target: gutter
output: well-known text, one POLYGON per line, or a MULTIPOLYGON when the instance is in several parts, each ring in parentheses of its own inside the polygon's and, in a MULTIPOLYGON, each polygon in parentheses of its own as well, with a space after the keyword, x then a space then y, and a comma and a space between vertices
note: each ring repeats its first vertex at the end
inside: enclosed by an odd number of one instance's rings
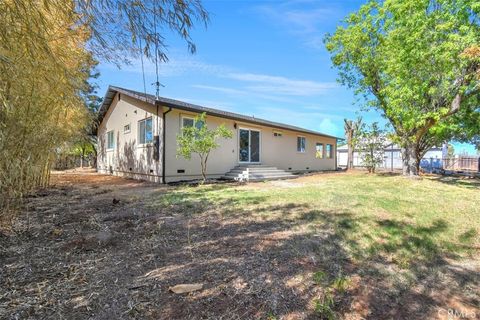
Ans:
MULTIPOLYGON (((171 106, 167 111, 163 112, 162 121, 162 184, 166 184, 166 157, 166 150, 165 146, 166 136, 166 115, 173 110, 171 106)), ((156 102, 157 106, 158 109, 158 102, 156 102)))

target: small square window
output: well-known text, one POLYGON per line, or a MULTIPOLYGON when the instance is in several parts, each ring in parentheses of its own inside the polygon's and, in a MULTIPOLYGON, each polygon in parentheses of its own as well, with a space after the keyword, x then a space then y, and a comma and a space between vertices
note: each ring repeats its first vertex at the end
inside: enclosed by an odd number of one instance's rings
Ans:
POLYGON ((187 127, 194 127, 198 129, 202 128, 204 126, 204 122, 202 121, 197 121, 192 117, 182 116, 182 122, 181 120, 182 128, 187 127))
POLYGON ((194 125, 194 119, 192 118, 182 117, 182 127, 193 127, 194 125))
POLYGON ((306 138, 301 136, 298 136, 297 139, 297 152, 305 153, 306 151, 306 138))
POLYGON ((131 129, 131 128, 130 124, 128 124, 124 126, 124 134, 130 133, 131 129))

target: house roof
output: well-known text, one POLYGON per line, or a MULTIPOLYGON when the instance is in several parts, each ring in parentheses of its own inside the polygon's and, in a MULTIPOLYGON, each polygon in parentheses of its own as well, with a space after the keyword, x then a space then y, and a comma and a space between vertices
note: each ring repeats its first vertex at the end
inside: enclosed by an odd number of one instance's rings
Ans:
MULTIPOLYGON (((205 112, 208 115, 216 116, 233 120, 241 121, 255 124, 264 125, 276 128, 294 131, 338 139, 343 139, 341 138, 325 134, 315 131, 299 127, 253 117, 212 108, 197 105, 181 101, 163 97, 159 97, 157 100, 160 105, 173 108, 192 112, 201 113, 205 112)), ((128 96, 151 104, 155 104, 155 96, 153 95, 114 86, 109 86, 104 98, 102 105, 99 110, 98 115, 100 123, 102 121, 112 102, 117 92, 128 96)))

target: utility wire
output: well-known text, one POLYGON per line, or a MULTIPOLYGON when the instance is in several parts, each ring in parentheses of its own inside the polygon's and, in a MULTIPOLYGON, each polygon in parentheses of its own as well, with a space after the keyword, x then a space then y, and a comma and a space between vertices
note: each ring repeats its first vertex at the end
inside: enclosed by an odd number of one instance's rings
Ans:
POLYGON ((156 88, 156 100, 160 99, 159 98, 160 84, 159 80, 158 61, 158 38, 157 34, 156 17, 157 1, 155 0, 154 3, 154 21, 153 19, 154 24, 154 28, 155 36, 154 34, 155 46, 155 62, 156 76, 156 80, 155 84, 156 88))

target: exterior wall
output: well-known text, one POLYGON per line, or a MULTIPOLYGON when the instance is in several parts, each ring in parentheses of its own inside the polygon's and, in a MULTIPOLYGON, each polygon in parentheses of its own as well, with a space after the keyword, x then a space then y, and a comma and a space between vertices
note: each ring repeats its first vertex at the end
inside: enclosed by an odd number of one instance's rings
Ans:
MULTIPOLYGON (((260 163, 277 167, 281 169, 292 171, 310 171, 335 170, 336 139, 308 134, 298 133, 291 131, 241 122, 213 116, 207 116, 206 121, 209 128, 214 128, 223 123, 229 129, 233 131, 233 139, 223 139, 218 142, 221 146, 210 154, 207 166, 208 176, 213 178, 221 176, 239 164, 239 128, 260 130, 260 163), (332 159, 317 159, 315 147, 316 142, 324 144, 324 150, 327 144, 332 144, 332 159), (297 152, 297 136, 306 136, 306 153, 297 152), (273 136, 273 131, 282 133, 282 137, 273 136)), ((181 131, 181 122, 182 116, 196 116, 197 114, 174 109, 167 114, 166 123, 166 182, 200 178, 201 172, 199 156, 194 155, 190 161, 176 156, 176 137, 181 131), (184 170, 184 173, 179 173, 178 170, 184 170)))
MULTIPOLYGON (((165 107, 159 107, 158 114, 155 106, 140 101, 122 94, 117 94, 98 129, 98 172, 157 182, 162 181, 162 113, 169 109, 165 107), (153 144, 143 145, 138 145, 138 121, 152 117, 153 129, 153 135, 160 135, 160 161, 155 161, 153 157, 153 144), (107 132, 114 130, 115 146, 112 150, 107 150, 107 132), (130 123, 130 133, 124 133, 124 127, 130 123)), ((239 164, 239 128, 255 129, 260 131, 260 163, 291 171, 310 171, 335 170, 336 139, 246 123, 213 116, 206 116, 206 122, 210 129, 223 124, 233 132, 233 139, 219 139, 220 147, 212 151, 209 157, 207 165, 207 173, 210 178, 217 178, 223 175, 239 164), (326 149, 326 144, 332 144, 332 158, 316 159, 316 142, 324 144, 324 153, 326 149), (304 136, 306 140, 306 153, 297 152, 297 136, 304 136), (274 131, 283 133, 280 138, 273 135, 274 131)), ((166 182, 196 179, 201 177, 200 161, 198 155, 193 154, 191 161, 176 156, 177 142, 177 135, 181 133, 181 122, 183 116, 194 117, 199 114, 184 111, 177 109, 172 109, 166 116, 166 149, 165 166, 166 182)))
POLYGON ((156 135, 160 131, 162 119, 161 115, 162 109, 159 110, 160 115, 157 119, 156 112, 156 107, 121 94, 117 94, 98 129, 98 152, 97 167, 100 173, 112 173, 116 175, 138 179, 159 182, 161 181, 161 156, 159 161, 155 161, 153 157, 153 144, 141 145, 137 143, 139 134, 138 129, 138 121, 152 117, 153 135, 156 135), (107 132, 114 130, 115 146, 112 150, 107 150, 107 132), (123 127, 130 123, 130 132, 125 133, 123 127))

